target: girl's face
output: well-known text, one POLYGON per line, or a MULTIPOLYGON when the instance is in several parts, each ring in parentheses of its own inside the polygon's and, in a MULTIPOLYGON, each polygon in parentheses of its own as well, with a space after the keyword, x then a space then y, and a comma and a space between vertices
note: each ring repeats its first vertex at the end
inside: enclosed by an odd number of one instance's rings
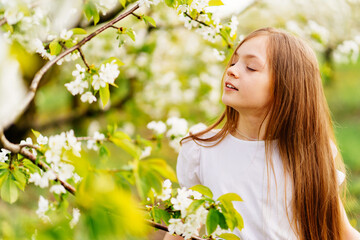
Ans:
POLYGON ((253 111, 261 113, 267 109, 271 101, 271 86, 269 66, 267 60, 267 46, 268 36, 257 36, 246 41, 239 47, 235 53, 234 58, 226 72, 224 79, 224 88, 222 98, 224 104, 233 108, 239 112, 249 111, 253 111))

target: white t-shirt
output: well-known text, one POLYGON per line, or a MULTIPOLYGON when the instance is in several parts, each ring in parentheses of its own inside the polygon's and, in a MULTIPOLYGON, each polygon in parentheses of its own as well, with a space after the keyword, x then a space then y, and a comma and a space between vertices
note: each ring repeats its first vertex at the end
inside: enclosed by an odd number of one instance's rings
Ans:
MULTIPOLYGON (((287 207, 290 220, 292 216, 290 202, 292 195, 292 188, 290 180, 288 176, 286 186, 283 171, 283 166, 276 145, 274 148, 272 158, 277 184, 277 192, 276 188, 274 175, 269 164, 269 192, 268 189, 268 181, 265 154, 265 141, 245 141, 228 134, 219 144, 213 147, 203 147, 198 145, 192 140, 184 141, 179 153, 177 163, 177 175, 180 186, 188 188, 198 184, 201 184, 210 188, 213 193, 215 201, 220 196, 226 193, 233 192, 238 194, 243 200, 242 202, 237 201, 233 201, 234 206, 238 212, 242 215, 244 222, 244 228, 240 232, 236 227, 233 232, 243 240, 272 239, 286 240, 297 239, 290 225, 286 213, 287 207), (287 195, 285 200, 285 187, 287 188, 286 195, 287 195)), ((342 172, 338 171, 338 183, 341 184, 346 176, 342 172)), ((202 136, 207 138, 218 130, 213 130, 202 136)), ((213 145, 210 143, 198 142, 202 145, 213 145)), ((336 148, 333 154, 336 155, 336 148)))

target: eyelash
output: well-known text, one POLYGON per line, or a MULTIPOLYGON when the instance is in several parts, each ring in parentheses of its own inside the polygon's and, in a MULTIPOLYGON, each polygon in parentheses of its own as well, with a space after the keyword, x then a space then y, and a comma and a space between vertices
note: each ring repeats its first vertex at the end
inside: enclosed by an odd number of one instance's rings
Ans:
MULTIPOLYGON (((249 67, 247 67, 248 70, 253 72, 256 71, 256 70, 249 67)), ((230 67, 234 66, 235 64, 236 63, 232 63, 231 65, 230 63, 230 67)))

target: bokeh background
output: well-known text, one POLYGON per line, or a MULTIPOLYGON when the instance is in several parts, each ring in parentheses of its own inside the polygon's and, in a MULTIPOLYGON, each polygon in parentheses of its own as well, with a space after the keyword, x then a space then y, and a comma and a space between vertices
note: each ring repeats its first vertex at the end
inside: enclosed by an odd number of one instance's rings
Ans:
MULTIPOLYGON (((120 44, 115 31, 110 29, 104 32, 85 45, 83 51, 89 64, 98 64, 107 57, 115 56, 126 64, 120 68, 120 74, 116 81, 118 88, 111 88, 111 101, 103 110, 99 103, 85 104, 78 97, 74 97, 65 89, 64 84, 73 80, 72 72, 75 68, 75 63, 83 64, 79 59, 72 62, 64 62, 61 66, 55 65, 42 80, 34 101, 26 111, 6 132, 6 136, 15 143, 31 135, 32 128, 47 136, 72 129, 80 136, 90 135, 97 130, 105 132, 108 125, 116 124, 132 137, 139 135, 146 138, 152 138, 152 132, 145 126, 152 121, 165 121, 172 116, 187 119, 189 127, 198 123, 211 124, 222 112, 220 80, 233 49, 229 48, 219 36, 210 41, 197 32, 196 28, 188 29, 175 10, 161 3, 149 9, 141 8, 136 13, 149 15, 156 20, 156 28, 139 21, 134 17, 124 19, 119 26, 132 26, 136 34, 136 41, 124 37, 125 43, 120 44)), ((235 45, 241 40, 243 36, 260 27, 270 26, 285 29, 305 39, 316 51, 322 73, 323 85, 334 122, 334 127, 340 150, 347 168, 348 189, 345 207, 352 225, 360 230, 360 60, 359 56, 360 40, 360 1, 331 0, 325 1, 306 0, 272 1, 247 1, 223 0, 224 6, 210 8, 224 24, 237 22, 235 45)), ((45 41, 45 33, 59 34, 62 30, 77 27, 86 28, 89 33, 97 27, 90 26, 82 11, 82 0, 63 1, 36 1, 51 18, 46 29, 33 29, 29 26, 24 30, 25 34, 13 37, 12 41, 7 40, 6 29, 2 28, 0 42, 0 118, 5 118, 9 112, 23 97, 35 73, 46 61, 31 50, 31 42, 27 42, 26 36, 30 33, 45 41)), ((18 231, 35 218, 35 212, 39 193, 47 195, 46 190, 29 185, 18 201, 13 206, 0 200, 0 231, 5 237, 18 236, 18 231)), ((175 170, 177 154, 177 148, 164 138, 160 148, 153 147, 152 155, 164 158, 175 170)), ((118 148, 108 145, 110 155, 100 163, 115 167, 128 161, 130 157, 118 148)), ((117 0, 105 14, 101 16, 99 26, 122 11, 122 7, 117 0)), ((87 154, 87 158, 95 162, 99 160, 97 155, 87 154)))

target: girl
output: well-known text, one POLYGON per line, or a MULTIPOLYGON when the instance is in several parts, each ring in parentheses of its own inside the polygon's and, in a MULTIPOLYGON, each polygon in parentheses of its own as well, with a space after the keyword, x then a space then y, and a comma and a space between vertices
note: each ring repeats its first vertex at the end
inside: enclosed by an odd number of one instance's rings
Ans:
MULTIPOLYGON (((240 43, 234 52, 223 76, 222 83, 222 101, 227 107, 217 122, 203 131, 196 133, 191 133, 182 140, 182 145, 177 164, 177 174, 180 186, 188 188, 199 183, 210 188, 214 194, 214 199, 225 193, 234 192, 242 196, 243 202, 232 202, 245 221, 242 232, 235 228, 234 233, 244 240, 271 239, 329 240, 360 239, 360 234, 350 225, 339 196, 339 189, 344 180, 344 166, 336 147, 329 111, 323 92, 317 59, 312 49, 300 39, 282 31, 272 28, 264 28, 253 32, 240 43), (221 129, 215 129, 224 119, 221 129)), ((183 238, 166 234, 165 240, 183 238)))

